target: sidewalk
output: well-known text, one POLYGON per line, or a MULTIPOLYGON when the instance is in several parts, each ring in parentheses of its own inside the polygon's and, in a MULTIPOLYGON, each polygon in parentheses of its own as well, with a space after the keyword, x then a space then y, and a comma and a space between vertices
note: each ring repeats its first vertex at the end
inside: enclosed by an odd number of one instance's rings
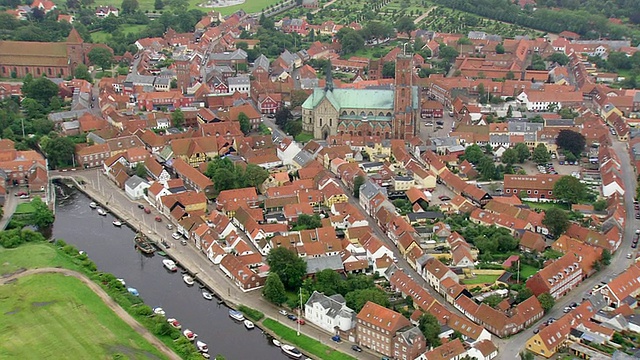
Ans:
MULTIPOLYGON (((140 228, 149 238, 157 243, 164 239, 171 243, 171 248, 164 251, 177 261, 180 265, 187 269, 201 282, 207 286, 226 302, 229 306, 236 307, 240 304, 259 310, 264 313, 266 317, 271 318, 295 330, 295 323, 285 318, 278 313, 278 308, 262 298, 260 289, 248 292, 242 292, 230 279, 199 250, 190 242, 188 246, 182 246, 171 238, 171 232, 166 227, 166 223, 157 223, 152 220, 157 216, 162 216, 158 211, 150 206, 145 202, 136 202, 131 200, 107 178, 101 175, 98 188, 97 173, 93 171, 72 174, 74 179, 84 179, 86 184, 78 188, 97 201, 101 203, 114 214, 135 228, 140 228), (137 204, 144 204, 152 210, 151 214, 145 214, 137 208, 137 204)), ((311 324, 306 324, 300 327, 301 333, 332 348, 360 359, 379 359, 381 355, 366 352, 356 353, 350 349, 352 344, 348 342, 336 343, 330 340, 332 335, 311 324)))

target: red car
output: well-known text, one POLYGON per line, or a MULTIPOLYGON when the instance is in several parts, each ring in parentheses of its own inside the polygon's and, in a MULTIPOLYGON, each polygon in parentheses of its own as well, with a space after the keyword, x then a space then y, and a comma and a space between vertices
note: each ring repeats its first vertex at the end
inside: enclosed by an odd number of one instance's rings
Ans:
POLYGON ((305 324, 305 320, 303 319, 298 319, 297 322, 298 323, 301 325, 304 325, 305 324))
POLYGON ((155 219, 156 222, 162 222, 162 218, 160 216, 156 216, 155 219))
POLYGON ((448 201, 452 199, 450 197, 445 195, 442 195, 438 197, 441 201, 448 201))
POLYGON ((144 211, 146 214, 150 214, 151 212, 152 211, 148 208, 146 207, 145 206, 144 211))

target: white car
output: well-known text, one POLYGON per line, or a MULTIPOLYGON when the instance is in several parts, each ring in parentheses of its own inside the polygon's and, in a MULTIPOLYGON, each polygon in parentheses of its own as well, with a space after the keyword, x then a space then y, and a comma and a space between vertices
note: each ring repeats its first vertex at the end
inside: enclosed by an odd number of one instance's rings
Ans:
POLYGON ((629 252, 626 256, 627 259, 631 259, 632 258, 632 254, 630 253, 629 252))
POLYGON ((173 229, 173 228, 172 224, 168 224, 166 226, 168 230, 169 228, 169 230, 173 229))
POLYGON ((284 315, 282 316, 286 316, 289 314, 284 310, 279 310, 279 314, 284 315))
POLYGON ((176 240, 178 240, 182 237, 181 236, 179 233, 175 232, 172 234, 172 238, 176 240))

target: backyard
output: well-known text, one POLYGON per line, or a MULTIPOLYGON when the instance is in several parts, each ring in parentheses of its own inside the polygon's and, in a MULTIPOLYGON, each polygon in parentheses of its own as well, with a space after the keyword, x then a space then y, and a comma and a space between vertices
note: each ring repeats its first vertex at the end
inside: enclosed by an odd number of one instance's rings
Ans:
POLYGON ((461 282, 464 284, 470 285, 483 284, 493 284, 499 277, 499 275, 483 274, 479 274, 472 278, 463 279, 461 282))
MULTIPOLYGON (((0 311, 4 316, 0 338, 0 357, 7 359, 63 358, 67 359, 93 359, 116 358, 120 356, 136 359, 160 359, 165 357, 108 308, 98 296, 78 279, 60 274, 38 274, 19 279, 15 282, 0 287, 0 311)), ((45 265, 46 260, 56 260, 55 250, 50 253, 46 251, 36 258, 44 259, 37 264, 23 255, 14 257, 15 253, 6 256, 11 250, 2 250, 0 254, 3 264, 2 272, 6 272, 5 260, 13 261, 15 267, 19 263, 30 266, 45 265)), ((31 250, 43 252, 36 245, 31 250)), ((24 255, 28 253, 22 249, 24 255)))

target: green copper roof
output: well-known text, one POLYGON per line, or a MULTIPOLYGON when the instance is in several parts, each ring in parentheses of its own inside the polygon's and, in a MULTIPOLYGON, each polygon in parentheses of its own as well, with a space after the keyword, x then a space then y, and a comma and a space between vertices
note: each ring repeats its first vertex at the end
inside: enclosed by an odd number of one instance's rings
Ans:
MULTIPOLYGON (((393 109, 394 94, 393 90, 387 89, 383 90, 357 89, 335 89, 326 93, 326 96, 336 109, 346 108, 363 109, 393 109)), ((315 108, 322 100, 325 96, 324 89, 316 88, 303 104, 302 107, 309 110, 315 108)))

